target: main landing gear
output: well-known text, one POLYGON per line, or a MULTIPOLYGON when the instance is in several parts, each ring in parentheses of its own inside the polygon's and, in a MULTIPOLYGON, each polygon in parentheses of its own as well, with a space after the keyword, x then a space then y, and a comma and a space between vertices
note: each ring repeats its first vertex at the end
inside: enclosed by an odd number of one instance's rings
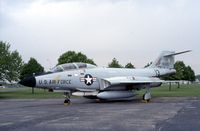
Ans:
POLYGON ((66 106, 70 105, 71 101, 70 100, 70 92, 64 92, 65 99, 64 102, 65 107, 66 106))
POLYGON ((148 87, 147 89, 144 95, 143 96, 143 100, 147 103, 148 101, 149 103, 151 99, 151 95, 150 90, 148 87))

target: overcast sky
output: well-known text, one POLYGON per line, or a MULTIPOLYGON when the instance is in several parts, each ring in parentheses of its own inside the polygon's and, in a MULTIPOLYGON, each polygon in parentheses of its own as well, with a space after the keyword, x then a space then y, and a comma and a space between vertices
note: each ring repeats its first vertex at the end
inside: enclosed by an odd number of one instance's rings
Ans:
POLYGON ((57 64, 58 57, 63 53, 69 50, 80 51, 87 55, 88 57, 93 59, 98 66, 107 66, 114 56, 123 65, 131 61, 136 67, 141 68, 149 62, 154 60, 158 56, 160 52, 164 50, 181 51, 191 49, 189 50, 194 50, 190 53, 181 55, 176 57, 176 60, 183 60, 186 65, 190 65, 198 75, 200 72, 200 0, 32 0, 0 0, 0 40, 10 42, 12 50, 17 50, 21 54, 24 61, 27 62, 30 57, 35 57, 47 70, 57 64))

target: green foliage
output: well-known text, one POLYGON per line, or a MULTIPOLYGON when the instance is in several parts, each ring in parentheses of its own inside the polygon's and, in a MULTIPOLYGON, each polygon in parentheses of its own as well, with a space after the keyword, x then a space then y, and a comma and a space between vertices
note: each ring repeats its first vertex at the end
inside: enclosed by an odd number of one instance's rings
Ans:
MULTIPOLYGON (((191 97, 198 96, 199 98, 200 94, 200 92, 199 84, 190 84, 188 85, 189 84, 184 85, 180 84, 180 88, 177 88, 178 85, 175 84, 174 86, 172 83, 171 90, 170 92, 169 89, 169 85, 165 84, 160 87, 156 88, 151 88, 151 93, 153 97, 191 97)), ((146 90, 141 90, 137 93, 141 96, 145 93, 146 90)))
POLYGON ((191 67, 189 66, 187 66, 184 73, 185 80, 194 81, 195 81, 195 74, 191 67))
POLYGON ((17 51, 16 50, 14 51, 10 51, 10 44, 0 41, 0 80, 17 81, 19 79, 20 73, 21 68, 23 64, 21 57, 17 51))
POLYGON ((88 57, 84 54, 80 52, 76 53, 75 51, 68 51, 66 52, 59 57, 58 61, 58 65, 61 64, 67 63, 78 62, 88 63, 91 64, 96 65, 92 59, 86 58, 88 57))
POLYGON ((129 64, 128 62, 125 66, 125 68, 135 68, 133 64, 130 62, 129 64))
POLYGON ((149 67, 153 62, 150 62, 148 63, 143 67, 145 68, 149 67))
POLYGON ((163 77, 163 79, 168 80, 182 80, 195 81, 195 74, 191 67, 190 66, 186 66, 183 61, 177 61, 174 66, 174 67, 176 70, 176 74, 171 76, 165 77, 163 77))
POLYGON ((108 64, 108 67, 113 68, 122 68, 123 66, 119 64, 119 63, 116 58, 113 58, 111 63, 108 64))
POLYGON ((24 65, 21 71, 20 78, 21 79, 25 78, 25 77, 33 75, 33 73, 37 74, 38 73, 44 72, 44 68, 38 63, 36 59, 32 58, 31 57, 27 64, 24 64, 24 65))
POLYGON ((177 61, 174 66, 174 67, 176 70, 176 74, 174 76, 176 80, 184 80, 185 79, 184 74, 186 71, 186 67, 183 61, 177 61))

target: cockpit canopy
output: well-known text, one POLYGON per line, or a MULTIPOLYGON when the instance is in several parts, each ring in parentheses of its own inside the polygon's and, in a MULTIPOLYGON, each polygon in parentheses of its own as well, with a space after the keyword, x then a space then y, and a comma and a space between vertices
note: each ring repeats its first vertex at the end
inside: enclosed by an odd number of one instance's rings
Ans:
POLYGON ((96 68, 96 66, 91 64, 81 63, 65 63, 67 64, 62 64, 55 67, 50 71, 53 72, 59 72, 71 70, 84 69, 96 68))

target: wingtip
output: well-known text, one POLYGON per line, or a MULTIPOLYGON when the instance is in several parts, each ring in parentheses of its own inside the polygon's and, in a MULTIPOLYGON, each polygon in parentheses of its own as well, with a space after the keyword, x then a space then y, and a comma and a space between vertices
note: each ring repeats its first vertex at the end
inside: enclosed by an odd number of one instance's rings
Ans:
POLYGON ((177 52, 170 54, 164 55, 165 57, 177 55, 190 52, 193 50, 185 50, 187 51, 177 52))

